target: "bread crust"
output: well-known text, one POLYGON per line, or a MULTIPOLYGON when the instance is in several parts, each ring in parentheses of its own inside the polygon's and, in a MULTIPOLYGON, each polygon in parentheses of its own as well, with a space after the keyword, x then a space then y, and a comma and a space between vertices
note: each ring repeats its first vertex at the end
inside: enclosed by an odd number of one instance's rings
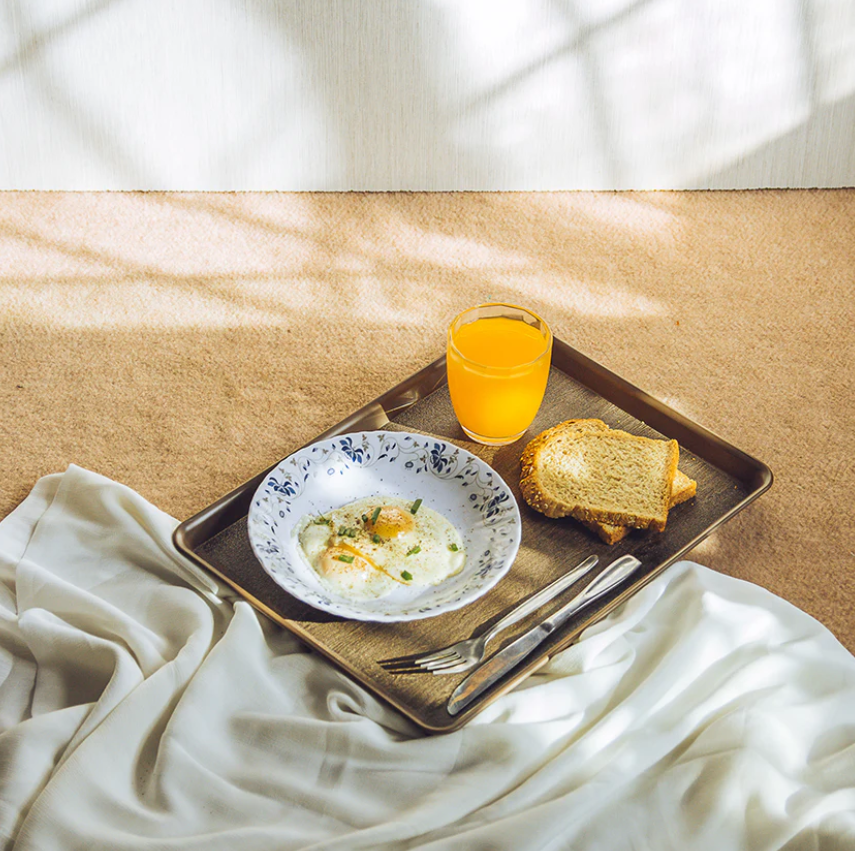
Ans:
MULTIPOLYGON (((594 523, 661 531, 665 529, 670 501, 670 494, 679 461, 679 446, 676 440, 667 440, 669 451, 666 476, 668 484, 668 496, 660 516, 647 516, 567 504, 553 497, 543 485, 540 475, 542 465, 541 458, 544 450, 559 436, 565 434, 572 439, 573 435, 589 432, 611 431, 607 425, 600 420, 575 419, 563 422, 537 435, 526 447, 521 456, 521 469, 520 488, 525 501, 534 509, 548 517, 555 518, 570 516, 586 524, 594 523)), ((647 440, 618 430, 612 430, 616 433, 638 440, 647 440)))

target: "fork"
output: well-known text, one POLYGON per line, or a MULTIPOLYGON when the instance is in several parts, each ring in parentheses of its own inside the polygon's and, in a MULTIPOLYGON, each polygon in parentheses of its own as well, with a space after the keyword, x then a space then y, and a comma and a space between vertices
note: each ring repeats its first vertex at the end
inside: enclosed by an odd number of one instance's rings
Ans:
POLYGON ((576 567, 517 606, 497 622, 481 636, 466 639, 441 650, 423 655, 382 663, 384 667, 394 673, 413 672, 413 668, 419 669, 437 674, 453 674, 466 671, 478 665, 485 657, 486 644, 500 632, 538 609, 583 577, 596 566, 599 560, 597 556, 589 556, 576 567))

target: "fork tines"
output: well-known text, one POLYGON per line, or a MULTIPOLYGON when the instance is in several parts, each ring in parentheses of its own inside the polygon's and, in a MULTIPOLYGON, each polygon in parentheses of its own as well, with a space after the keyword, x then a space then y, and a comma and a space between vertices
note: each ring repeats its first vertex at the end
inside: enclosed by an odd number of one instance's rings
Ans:
MULTIPOLYGON (((445 649, 425 656, 417 654, 379 661, 380 666, 388 672, 397 674, 410 673, 433 673, 440 670, 446 673, 453 673, 455 668, 463 663, 462 657, 452 651, 445 649)), ((465 665, 461 671, 466 669, 465 665)))

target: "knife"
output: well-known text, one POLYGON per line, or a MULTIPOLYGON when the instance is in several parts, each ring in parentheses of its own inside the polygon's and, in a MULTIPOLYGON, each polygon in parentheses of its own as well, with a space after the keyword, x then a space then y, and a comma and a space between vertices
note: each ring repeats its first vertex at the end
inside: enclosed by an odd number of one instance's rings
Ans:
POLYGON ((624 555, 614 561, 576 597, 549 617, 500 650, 472 672, 455 690, 448 702, 447 709, 450 715, 456 715, 465 708, 476 698, 516 666, 570 618, 582 609, 604 595, 639 567, 641 562, 633 556, 624 555))

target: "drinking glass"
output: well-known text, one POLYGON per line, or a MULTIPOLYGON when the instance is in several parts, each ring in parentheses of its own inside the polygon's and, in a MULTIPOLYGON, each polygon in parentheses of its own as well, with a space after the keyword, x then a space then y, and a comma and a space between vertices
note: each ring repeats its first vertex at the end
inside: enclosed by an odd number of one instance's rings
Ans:
POLYGON ((468 309, 457 316, 449 325, 447 343, 447 371, 450 394, 455 413, 463 430, 472 440, 489 445, 504 445, 518 440, 532 423, 544 396, 551 362, 552 334, 546 322, 536 314, 520 306, 502 303, 489 303, 468 309))

